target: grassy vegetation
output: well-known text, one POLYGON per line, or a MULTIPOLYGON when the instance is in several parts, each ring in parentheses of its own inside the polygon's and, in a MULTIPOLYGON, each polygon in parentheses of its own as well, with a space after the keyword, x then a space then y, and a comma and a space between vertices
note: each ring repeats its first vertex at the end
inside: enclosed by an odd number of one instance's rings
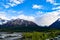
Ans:
POLYGON ((24 32, 23 35, 25 40, 44 40, 56 37, 56 36, 60 35, 60 30, 53 30, 49 32, 24 32))

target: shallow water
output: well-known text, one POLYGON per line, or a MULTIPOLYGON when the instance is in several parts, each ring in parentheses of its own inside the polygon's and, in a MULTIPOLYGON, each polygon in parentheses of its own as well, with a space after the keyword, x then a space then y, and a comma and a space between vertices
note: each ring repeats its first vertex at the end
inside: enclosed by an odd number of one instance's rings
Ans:
POLYGON ((4 32, 0 32, 0 40, 16 40, 22 38, 22 33, 10 33, 4 32))

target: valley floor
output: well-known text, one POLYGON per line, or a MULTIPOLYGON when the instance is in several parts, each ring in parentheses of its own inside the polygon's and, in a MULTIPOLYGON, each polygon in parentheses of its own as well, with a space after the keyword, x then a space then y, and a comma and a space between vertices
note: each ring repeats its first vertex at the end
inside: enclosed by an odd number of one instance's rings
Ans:
POLYGON ((38 31, 28 32, 0 32, 0 40, 54 40, 52 39, 56 40, 60 40, 60 30, 51 30, 49 31, 37 32, 38 31))

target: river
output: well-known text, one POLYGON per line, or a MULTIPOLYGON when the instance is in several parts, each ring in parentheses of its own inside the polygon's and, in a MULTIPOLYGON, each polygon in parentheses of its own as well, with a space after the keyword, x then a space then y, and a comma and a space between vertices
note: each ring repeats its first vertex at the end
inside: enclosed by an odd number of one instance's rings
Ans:
POLYGON ((13 33, 9 33, 5 32, 0 32, 0 40, 16 40, 22 38, 22 33, 15 33, 17 32, 13 33))

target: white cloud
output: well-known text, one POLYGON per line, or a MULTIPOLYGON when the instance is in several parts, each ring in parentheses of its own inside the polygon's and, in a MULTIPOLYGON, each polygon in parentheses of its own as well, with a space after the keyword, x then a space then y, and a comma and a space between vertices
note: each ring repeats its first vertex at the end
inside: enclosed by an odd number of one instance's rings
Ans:
POLYGON ((36 22, 35 20, 36 24, 37 24, 41 26, 49 26, 50 25, 58 19, 60 17, 58 16, 60 13, 60 11, 53 11, 55 12, 50 12, 38 18, 36 18, 36 22))
POLYGON ((6 8, 9 8, 11 6, 7 5, 2 5, 6 8))
POLYGON ((44 12, 40 11, 39 11, 37 12, 36 13, 36 14, 38 17, 44 15, 44 12))
POLYGON ((53 0, 46 0, 46 1, 51 3, 55 3, 55 1, 53 0))
POLYGON ((52 8, 52 10, 59 10, 60 8, 60 6, 52 8))
POLYGON ((19 19, 18 18, 26 20, 35 22, 35 17, 34 16, 30 16, 24 15, 22 12, 24 11, 19 11, 17 12, 13 10, 8 10, 10 11, 5 12, 7 11, 3 12, 5 11, 1 12, 0 13, 0 18, 7 20, 15 19, 19 19), (13 16, 6 14, 10 12, 13 13, 15 14, 16 13, 20 15, 18 15, 13 16), (11 11, 12 11, 13 12, 11 12, 11 11), (21 13, 22 13, 22 14, 21 15, 21 13))
POLYGON ((30 21, 34 21, 34 17, 32 16, 21 15, 17 16, 22 19, 29 20, 30 21))
POLYGON ((12 2, 16 4, 19 4, 23 3, 24 0, 10 0, 10 2, 12 2))
POLYGON ((27 16, 23 14, 20 15, 11 17, 13 18, 11 19, 17 19, 18 18, 30 21, 35 21, 35 17, 31 16, 27 16))
POLYGON ((7 3, 9 7, 12 7, 17 5, 14 3, 7 3))
POLYGON ((9 5, 14 6, 20 4, 24 2, 24 0, 10 0, 10 3, 8 3, 9 5))
POLYGON ((2 5, 6 8, 13 7, 19 4, 21 4, 25 1, 23 0, 7 0, 5 5, 2 1, 1 4, 4 4, 2 5), (8 3, 8 1, 9 1, 9 2, 8 3))
POLYGON ((30 21, 35 21, 35 17, 33 16, 29 16, 22 14, 24 13, 23 10, 19 11, 9 10, 8 9, 7 13, 11 13, 10 12, 15 15, 10 16, 9 20, 10 19, 17 19, 18 18, 30 21), (17 15, 16 16, 16 14, 17 14, 17 15))
POLYGON ((60 5, 60 3, 57 3, 56 0, 46 0, 46 2, 49 2, 54 5, 60 5))
POLYGON ((37 4, 33 5, 33 7, 31 8, 36 9, 42 9, 44 7, 41 5, 35 5, 37 4))
POLYGON ((0 12, 0 18, 4 19, 9 20, 6 15, 5 12, 0 12))

